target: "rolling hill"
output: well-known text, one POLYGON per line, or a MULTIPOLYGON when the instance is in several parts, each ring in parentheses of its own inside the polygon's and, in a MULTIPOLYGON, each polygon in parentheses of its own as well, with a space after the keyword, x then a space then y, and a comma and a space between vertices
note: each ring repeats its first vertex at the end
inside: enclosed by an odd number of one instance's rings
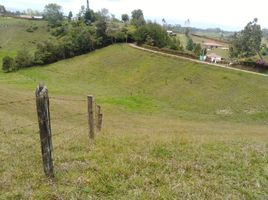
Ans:
POLYGON ((84 55, 45 66, 39 66, 8 74, 0 73, 0 128, 1 139, 0 144, 1 159, 0 172, 0 199, 127 199, 216 199, 259 199, 267 197, 268 175, 267 165, 268 139, 268 93, 267 88, 268 78, 199 64, 183 60, 161 56, 137 50, 123 44, 112 46, 84 55), (48 87, 51 100, 52 130, 54 151, 55 179, 49 180, 44 177, 41 164, 38 130, 36 120, 34 90, 40 80, 44 81, 48 87), (104 115, 104 127, 94 143, 88 143, 86 94, 94 94, 97 103, 101 104, 104 115), (24 127, 25 123, 32 126, 24 127))
POLYGON ((18 50, 22 50, 26 49, 30 51, 34 50, 38 42, 43 41, 49 38, 49 33, 47 29, 47 22, 43 21, 39 21, 20 19, 16 18, 4 17, 0 17, 0 58, 1 64, 0 62, 0 67, 2 67, 2 58, 7 55, 14 57, 15 57, 18 50), (28 29, 31 31, 31 28, 33 32, 29 32, 26 30, 28 29))

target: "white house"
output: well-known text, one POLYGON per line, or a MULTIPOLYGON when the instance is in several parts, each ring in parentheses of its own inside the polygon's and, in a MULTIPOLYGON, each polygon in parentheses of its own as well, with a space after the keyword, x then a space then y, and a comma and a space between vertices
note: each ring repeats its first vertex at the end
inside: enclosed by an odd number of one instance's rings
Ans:
POLYGON ((221 61, 222 59, 222 57, 214 53, 210 53, 212 54, 207 54, 207 57, 208 61, 216 63, 221 61))

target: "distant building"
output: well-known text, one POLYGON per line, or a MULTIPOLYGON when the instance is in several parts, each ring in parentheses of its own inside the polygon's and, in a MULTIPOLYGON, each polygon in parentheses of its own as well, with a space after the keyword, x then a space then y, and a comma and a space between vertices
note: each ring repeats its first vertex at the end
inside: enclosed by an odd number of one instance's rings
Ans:
POLYGON ((25 15, 21 15, 18 17, 25 19, 29 19, 38 20, 42 20, 43 18, 43 16, 37 16, 25 15))
POLYGON ((43 18, 43 16, 33 16, 33 19, 40 20, 44 19, 43 18))
POLYGON ((178 35, 171 30, 167 30, 167 34, 171 36, 175 36, 178 35))
POLYGON ((227 51, 230 49, 227 47, 223 47, 220 49, 227 51))
POLYGON ((222 59, 222 57, 214 53, 210 53, 212 54, 207 54, 206 57, 207 61, 215 63, 220 62, 222 59))
POLYGON ((25 19, 32 19, 32 16, 28 15, 21 15, 18 17, 25 19))
POLYGON ((205 42, 207 43, 203 43, 203 47, 207 49, 211 49, 221 47, 223 47, 223 45, 211 42, 205 42))

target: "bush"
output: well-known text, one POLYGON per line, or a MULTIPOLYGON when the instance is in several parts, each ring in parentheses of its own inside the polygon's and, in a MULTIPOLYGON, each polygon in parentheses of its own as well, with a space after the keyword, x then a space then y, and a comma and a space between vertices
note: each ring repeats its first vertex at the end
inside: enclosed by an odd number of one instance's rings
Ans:
POLYGON ((17 69, 22 68, 29 67, 33 65, 33 58, 31 54, 30 55, 29 51, 25 50, 20 50, 20 52, 19 50, 15 59, 15 64, 17 69))
POLYGON ((64 58, 64 52, 60 47, 60 46, 56 41, 52 41, 48 40, 49 41, 42 42, 37 45, 37 49, 35 53, 34 60, 35 64, 42 64, 40 65, 52 63, 59 60, 64 58))
POLYGON ((189 36, 188 38, 186 48, 188 51, 192 51, 194 49, 194 45, 193 41, 189 36))
POLYGON ((155 23, 149 23, 137 29, 136 33, 135 34, 135 40, 136 40, 138 44, 147 44, 161 48, 167 46, 169 41, 169 38, 166 32, 159 24, 155 23))
POLYGON ((13 58, 8 56, 5 56, 3 59, 2 68, 4 72, 8 72, 17 70, 15 68, 15 63, 13 58))
POLYGON ((148 45, 142 45, 142 47, 156 51, 162 52, 170 54, 175 55, 186 57, 196 59, 196 56, 192 53, 185 52, 181 51, 173 50, 166 48, 161 48, 155 47, 148 45))
POLYGON ((169 42, 170 44, 169 43, 169 48, 173 50, 178 50, 183 51, 183 46, 181 44, 179 39, 173 37, 169 42))
POLYGON ((29 32, 33 32, 37 30, 38 28, 38 26, 31 26, 27 28, 26 31, 29 32))

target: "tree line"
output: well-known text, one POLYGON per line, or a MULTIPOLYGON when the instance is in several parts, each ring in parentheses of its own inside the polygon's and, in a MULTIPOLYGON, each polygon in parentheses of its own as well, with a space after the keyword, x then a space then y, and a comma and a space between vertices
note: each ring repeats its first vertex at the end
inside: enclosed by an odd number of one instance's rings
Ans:
MULTIPOLYGON (((15 71, 21 68, 30 67, 36 65, 43 65, 55 62, 64 59, 87 53, 114 43, 135 42, 140 45, 144 44, 160 48, 171 49, 179 52, 183 52, 183 55, 187 54, 191 57, 198 57, 206 54, 206 49, 202 48, 201 44, 194 43, 191 36, 189 27, 185 29, 185 34, 187 38, 187 44, 185 50, 178 38, 168 34, 165 25, 162 26, 156 22, 146 21, 142 10, 138 9, 132 11, 131 16, 127 14, 122 14, 121 19, 117 19, 115 16, 110 14, 108 10, 104 8, 96 12, 88 7, 82 6, 76 17, 73 17, 73 13, 70 11, 68 16, 64 16, 62 10, 62 6, 52 3, 45 6, 43 13, 44 19, 47 21, 50 32, 53 37, 48 40, 38 43, 33 54, 26 50, 18 51, 15 59, 9 56, 3 57, 3 71, 8 72, 15 71)), ((262 55, 266 55, 268 51, 266 46, 261 45, 262 33, 261 27, 257 23, 257 18, 248 23, 244 30, 233 35, 230 42, 230 58, 248 58, 257 55, 262 59, 262 55)))
POLYGON ((18 51, 17 56, 14 58, 7 56, 3 58, 3 71, 8 72, 15 71, 21 68, 24 68, 36 65, 43 65, 55 62, 64 59, 87 53, 114 43, 132 42, 136 42, 139 44, 146 44, 162 48, 163 47, 168 47, 175 50, 182 50, 183 48, 178 39, 170 37, 162 26, 156 23, 157 22, 146 21, 142 10, 138 9, 132 11, 131 16, 127 14, 122 14, 121 19, 117 19, 114 15, 110 15, 108 10, 104 8, 100 11, 96 12, 87 7, 82 6, 75 19, 71 11, 65 18, 62 11, 62 7, 54 3, 52 3, 45 6, 43 13, 44 19, 47 20, 50 32, 53 37, 48 40, 38 43, 35 51, 32 55, 28 50, 18 51))

